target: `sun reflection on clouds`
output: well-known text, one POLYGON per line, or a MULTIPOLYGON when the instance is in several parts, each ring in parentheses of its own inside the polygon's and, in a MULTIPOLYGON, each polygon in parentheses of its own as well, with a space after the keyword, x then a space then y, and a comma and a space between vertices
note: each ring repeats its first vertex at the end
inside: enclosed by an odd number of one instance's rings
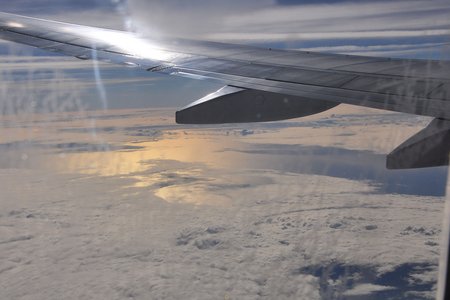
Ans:
MULTIPOLYGON (((223 160, 218 159, 218 152, 224 145, 225 141, 220 139, 213 142, 200 135, 196 137, 192 136, 188 139, 182 134, 171 133, 166 139, 156 139, 150 142, 133 142, 124 146, 139 147, 139 150, 130 150, 94 152, 67 153, 59 159, 57 167, 61 173, 77 173, 87 175, 109 177, 118 177, 131 180, 131 184, 124 185, 121 189, 144 189, 152 190, 156 196, 170 203, 187 203, 197 205, 227 205, 229 199, 218 192, 211 192, 208 187, 211 182, 220 183, 215 179, 210 177, 207 173, 209 167, 226 167, 229 163, 236 164, 236 158, 223 160), (194 167, 201 164, 202 168, 194 167)), ((228 153, 229 159, 237 154, 228 153)))

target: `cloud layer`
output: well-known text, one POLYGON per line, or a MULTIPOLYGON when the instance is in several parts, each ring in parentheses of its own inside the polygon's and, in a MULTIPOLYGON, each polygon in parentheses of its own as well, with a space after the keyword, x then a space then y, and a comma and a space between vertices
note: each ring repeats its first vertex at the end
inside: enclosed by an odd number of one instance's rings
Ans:
MULTIPOLYGON (((351 149, 353 141, 369 140, 362 147, 384 146, 417 125, 416 118, 393 114, 386 116, 366 109, 364 114, 353 115, 328 113, 287 123, 265 124, 258 127, 231 125, 227 127, 175 127, 169 117, 170 111, 138 110, 35 116, 20 120, 16 117, 0 118, 5 127, 0 128, 0 189, 2 193, 0 204, 0 267, 0 299, 30 298, 35 299, 274 299, 338 299, 348 297, 387 299, 410 298, 433 299, 436 280, 443 202, 442 197, 416 196, 378 191, 379 183, 364 177, 348 179, 369 169, 376 175, 385 163, 365 151, 352 151, 346 160, 337 152, 324 152, 325 147, 306 155, 301 144, 318 138, 325 144, 351 149), (293 171, 291 167, 299 163, 304 170, 316 164, 319 159, 323 169, 333 168, 333 161, 343 163, 343 177, 293 171), (226 150, 235 145, 249 153, 226 150), (367 154, 361 170, 354 169, 367 154), (246 129, 247 135, 234 134, 246 129), (386 133, 380 143, 377 137, 386 133)), ((412 170, 421 180, 411 188, 440 189, 444 184, 434 182, 429 185, 423 182, 438 170, 412 170)), ((398 179, 413 176, 409 171, 401 171, 390 183, 403 184, 398 179)))

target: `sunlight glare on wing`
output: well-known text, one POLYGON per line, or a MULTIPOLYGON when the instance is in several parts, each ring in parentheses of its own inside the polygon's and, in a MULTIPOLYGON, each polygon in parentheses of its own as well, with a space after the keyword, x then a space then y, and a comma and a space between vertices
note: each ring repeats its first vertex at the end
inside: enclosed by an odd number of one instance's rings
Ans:
POLYGON ((14 28, 22 28, 26 27, 22 24, 17 22, 10 21, 12 22, 8 22, 6 25, 9 27, 14 28))
MULTIPOLYGON (((162 61, 169 62, 180 56, 179 54, 169 52, 164 50, 158 49, 157 45, 153 42, 139 37, 131 33, 121 32, 111 30, 83 27, 76 27, 76 33, 94 42, 98 42, 105 43, 119 49, 125 53, 123 54, 131 55, 146 59, 157 61, 162 61)), ((67 27, 64 31, 70 32, 74 32, 75 28, 71 27, 67 27)))

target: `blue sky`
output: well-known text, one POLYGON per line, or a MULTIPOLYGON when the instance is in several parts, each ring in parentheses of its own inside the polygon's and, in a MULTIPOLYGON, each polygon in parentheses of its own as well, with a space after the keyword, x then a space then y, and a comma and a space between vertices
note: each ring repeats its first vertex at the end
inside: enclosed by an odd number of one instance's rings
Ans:
MULTIPOLYGON (((139 31, 162 34, 260 45, 278 48, 307 49, 311 51, 345 53, 360 55, 404 57, 431 59, 450 59, 449 45, 450 41, 450 4, 448 0, 362 1, 355 2, 331 0, 327 1, 261 0, 238 1, 204 0, 179 0, 42 0, 38 2, 31 0, 20 0, 10 1, 0 0, 4 11, 88 25, 118 29, 132 28, 139 31)), ((142 71, 109 66, 100 68, 109 108, 169 106, 180 107, 219 87, 217 84, 148 74, 142 71)), ((78 62, 68 58, 62 59, 69 66, 65 69, 59 66, 58 73, 52 72, 47 59, 51 54, 10 43, 0 43, 0 52, 10 58, 38 55, 48 79, 63 74, 67 82, 72 80, 70 88, 79 89, 78 93, 88 108, 100 108, 99 90, 90 84, 94 77, 93 64, 80 64, 79 68, 73 65, 78 62)), ((13 81, 28 72, 21 70, 3 74, 3 81, 13 81)), ((51 93, 51 89, 44 87, 45 91, 51 93)), ((8 63, 3 59, 2 66, 8 63)), ((59 85, 62 90, 65 85, 59 85)))

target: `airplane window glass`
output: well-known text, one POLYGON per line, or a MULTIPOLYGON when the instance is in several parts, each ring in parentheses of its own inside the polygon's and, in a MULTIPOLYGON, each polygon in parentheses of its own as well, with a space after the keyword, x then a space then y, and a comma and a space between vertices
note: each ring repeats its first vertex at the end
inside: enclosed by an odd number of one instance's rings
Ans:
POLYGON ((450 20, 450 4, 445 0, 359 1, 290 1, 284 0, 232 1, 131 0, 43 1, 41 6, 22 0, 3 6, 0 16, 0 269, 0 299, 435 299, 439 291, 443 300, 446 269, 450 205, 446 206, 450 141, 450 20))

